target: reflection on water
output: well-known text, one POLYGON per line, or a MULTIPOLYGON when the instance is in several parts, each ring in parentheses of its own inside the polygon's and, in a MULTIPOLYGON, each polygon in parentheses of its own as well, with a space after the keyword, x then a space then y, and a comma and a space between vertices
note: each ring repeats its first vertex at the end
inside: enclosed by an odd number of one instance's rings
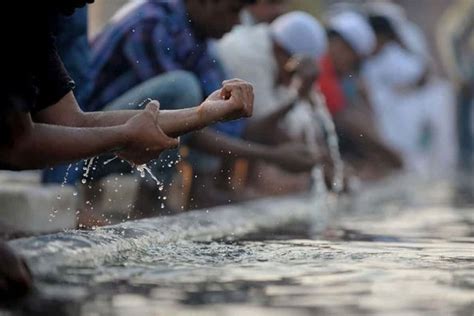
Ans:
POLYGON ((270 231, 217 239, 212 241, 186 240, 164 243, 149 244, 144 248, 136 249, 133 256, 114 257, 114 261, 95 266, 64 263, 56 273, 40 276, 39 293, 23 304, 23 311, 45 312, 58 311, 72 315, 198 315, 450 315, 474 316, 474 209, 470 207, 454 207, 450 205, 449 187, 441 185, 422 190, 414 186, 391 200, 375 191, 376 200, 361 197, 344 209, 327 229, 316 236, 303 225, 286 226, 280 231, 270 231))

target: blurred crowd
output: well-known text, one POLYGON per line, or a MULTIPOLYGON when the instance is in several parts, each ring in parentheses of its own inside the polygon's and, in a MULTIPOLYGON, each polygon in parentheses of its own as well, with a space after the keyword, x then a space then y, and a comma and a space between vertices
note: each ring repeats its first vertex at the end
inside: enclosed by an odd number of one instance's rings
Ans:
MULTIPOLYGON (((340 194, 351 192, 357 184, 369 183, 402 171, 419 176, 443 177, 457 170, 472 175, 474 144, 474 2, 470 0, 451 0, 442 16, 438 17, 437 44, 443 66, 450 78, 441 77, 430 43, 422 30, 395 1, 327 1, 329 5, 315 17, 306 12, 290 9, 294 3, 289 0, 132 0, 120 8, 101 31, 90 39, 88 32, 88 0, 48 0, 43 2, 29 2, 30 9, 25 12, 21 2, 13 2, 0 22, 8 47, 1 61, 4 74, 0 91, 0 169, 24 169, 43 168, 42 182, 73 185, 82 189, 84 202, 77 214, 78 227, 89 228, 112 223, 96 206, 103 198, 104 179, 111 175, 137 177, 138 188, 131 212, 124 220, 163 215, 266 197, 311 192, 315 185, 340 194)), ((28 270, 6 245, 0 243, 0 290, 11 295, 10 282, 19 294, 28 288, 31 281, 28 270)))
POLYGON ((391 1, 336 2, 326 7, 318 19, 304 11, 291 11, 292 2, 286 0, 228 1, 134 1, 127 2, 92 39, 88 37, 88 7, 81 8, 70 16, 62 16, 55 21, 56 46, 66 68, 75 82, 74 94, 83 112, 141 109, 151 99, 160 101, 160 111, 192 108, 200 104, 222 85, 223 80, 240 78, 253 84, 255 98, 252 118, 221 122, 182 137, 180 149, 167 151, 148 165, 149 174, 111 153, 86 161, 49 168, 43 171, 43 183, 64 183, 83 187, 84 201, 79 218, 81 228, 106 224, 93 206, 102 198, 103 179, 110 175, 135 175, 139 181, 132 217, 138 218, 166 214, 197 208, 204 208, 261 197, 306 192, 315 184, 314 169, 321 170, 328 190, 349 192, 355 183, 374 181, 400 171, 432 176, 444 176, 457 168, 471 170, 473 157, 473 78, 474 52, 473 48, 474 6, 471 1, 455 0, 443 18, 438 37, 443 62, 450 72, 449 80, 439 75, 425 35, 419 26, 409 19, 403 7, 391 1))
MULTIPOLYGON (((253 118, 220 123, 182 137, 180 149, 167 152, 149 165, 152 174, 156 176, 160 185, 148 174, 140 178, 133 217, 138 218, 241 201, 259 197, 305 192, 315 183, 311 172, 316 167, 322 169, 329 191, 335 187, 336 160, 331 151, 338 145, 344 165, 342 190, 349 191, 352 183, 377 180, 399 171, 435 176, 446 175, 457 167, 472 168, 472 144, 473 62, 472 38, 474 7, 470 1, 457 1, 445 16, 447 26, 439 36, 444 61, 449 64, 456 81, 441 78, 434 69, 434 60, 424 34, 414 21, 410 21, 402 7, 390 1, 339 2, 326 8, 319 20, 304 11, 290 11, 291 1, 280 0, 240 1, 221 1, 213 5, 197 1, 129 1, 117 12, 102 31, 91 40, 87 36, 87 7, 78 11, 72 16, 63 18, 57 22, 57 43, 61 57, 76 83, 75 95, 83 111, 139 109, 147 98, 159 100, 162 110, 189 108, 198 105, 227 79, 238 78, 248 81, 254 86, 255 101, 253 118), (329 142, 331 132, 325 122, 328 116, 334 121, 339 144, 329 142)), ((86 173, 84 161, 71 166, 58 166, 44 171, 43 178, 46 183, 66 181, 74 186, 86 181, 85 200, 79 223, 86 226, 103 224, 96 216, 99 211, 89 207, 101 199, 101 180, 111 174, 141 174, 134 167, 111 154, 95 158, 86 173)))

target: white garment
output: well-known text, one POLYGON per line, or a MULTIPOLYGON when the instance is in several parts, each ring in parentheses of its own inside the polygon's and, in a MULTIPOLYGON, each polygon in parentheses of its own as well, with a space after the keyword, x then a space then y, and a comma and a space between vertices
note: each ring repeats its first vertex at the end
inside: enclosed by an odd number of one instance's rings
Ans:
POLYGON ((268 24, 261 24, 253 26, 236 26, 233 31, 225 35, 221 40, 217 42, 217 49, 219 57, 229 77, 240 78, 249 82, 254 86, 255 97, 254 106, 254 117, 259 117, 274 110, 279 102, 275 90, 275 78, 277 78, 277 64, 273 52, 273 44, 270 35, 270 30, 268 24))
MULTIPOLYGON (((253 84, 255 96, 253 117, 258 118, 275 111, 288 100, 294 98, 294 94, 288 88, 275 85, 277 74, 277 65, 275 60, 269 26, 264 24, 260 24, 253 26, 238 26, 217 43, 217 49, 220 59, 229 75, 246 80, 253 84)), ((289 131, 290 135, 296 138, 301 138, 307 129, 313 129, 318 125, 314 120, 313 111, 310 105, 305 102, 299 102, 287 115, 283 121, 283 127, 289 131)))
POLYGON ((421 114, 423 109, 422 102, 415 91, 411 88, 421 77, 424 71, 423 61, 415 55, 408 52, 397 44, 393 42, 388 44, 375 56, 367 60, 363 71, 367 84, 369 94, 374 110, 378 129, 382 137, 389 146, 401 153, 408 169, 417 169, 419 151, 418 144, 422 126, 421 121, 421 114))
POLYGON ((415 84, 422 76, 426 68, 424 58, 417 54, 408 51, 396 43, 389 43, 375 56, 371 58, 366 62, 363 73, 366 80, 370 99, 374 108, 377 126, 382 137, 386 143, 402 155, 407 169, 421 172, 426 171, 433 165, 447 167, 453 165, 455 158, 454 149, 453 102, 453 96, 449 86, 439 80, 433 80, 420 88, 416 88, 415 84), (421 143, 424 129, 429 126, 434 133, 430 149, 422 148, 421 143))

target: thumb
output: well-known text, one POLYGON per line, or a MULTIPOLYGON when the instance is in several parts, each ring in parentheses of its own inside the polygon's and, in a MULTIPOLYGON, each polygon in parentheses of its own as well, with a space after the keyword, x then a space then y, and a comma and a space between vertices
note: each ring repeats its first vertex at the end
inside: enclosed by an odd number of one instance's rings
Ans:
POLYGON ((227 85, 226 85, 221 89, 220 94, 221 98, 225 100, 227 100, 231 98, 232 94, 232 90, 231 86, 227 85))
POLYGON ((147 104, 145 110, 150 112, 154 114, 157 114, 159 111, 160 107, 160 103, 158 101, 154 100, 153 100, 148 103, 147 104))
POLYGON ((166 141, 166 145, 168 149, 173 149, 179 147, 180 143, 180 138, 174 138, 168 137, 168 139, 166 141))

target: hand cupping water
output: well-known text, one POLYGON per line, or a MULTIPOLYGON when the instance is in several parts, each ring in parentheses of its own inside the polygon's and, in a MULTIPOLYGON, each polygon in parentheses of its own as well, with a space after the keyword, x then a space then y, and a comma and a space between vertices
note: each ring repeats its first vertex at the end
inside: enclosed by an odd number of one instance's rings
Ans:
POLYGON ((124 126, 127 139, 127 144, 118 154, 119 157, 133 164, 138 165, 144 164, 151 160, 158 158, 161 153, 168 149, 176 148, 179 144, 179 139, 167 136, 157 124, 157 118, 159 114, 159 103, 156 101, 151 101, 146 106, 145 110, 128 120, 124 126))

